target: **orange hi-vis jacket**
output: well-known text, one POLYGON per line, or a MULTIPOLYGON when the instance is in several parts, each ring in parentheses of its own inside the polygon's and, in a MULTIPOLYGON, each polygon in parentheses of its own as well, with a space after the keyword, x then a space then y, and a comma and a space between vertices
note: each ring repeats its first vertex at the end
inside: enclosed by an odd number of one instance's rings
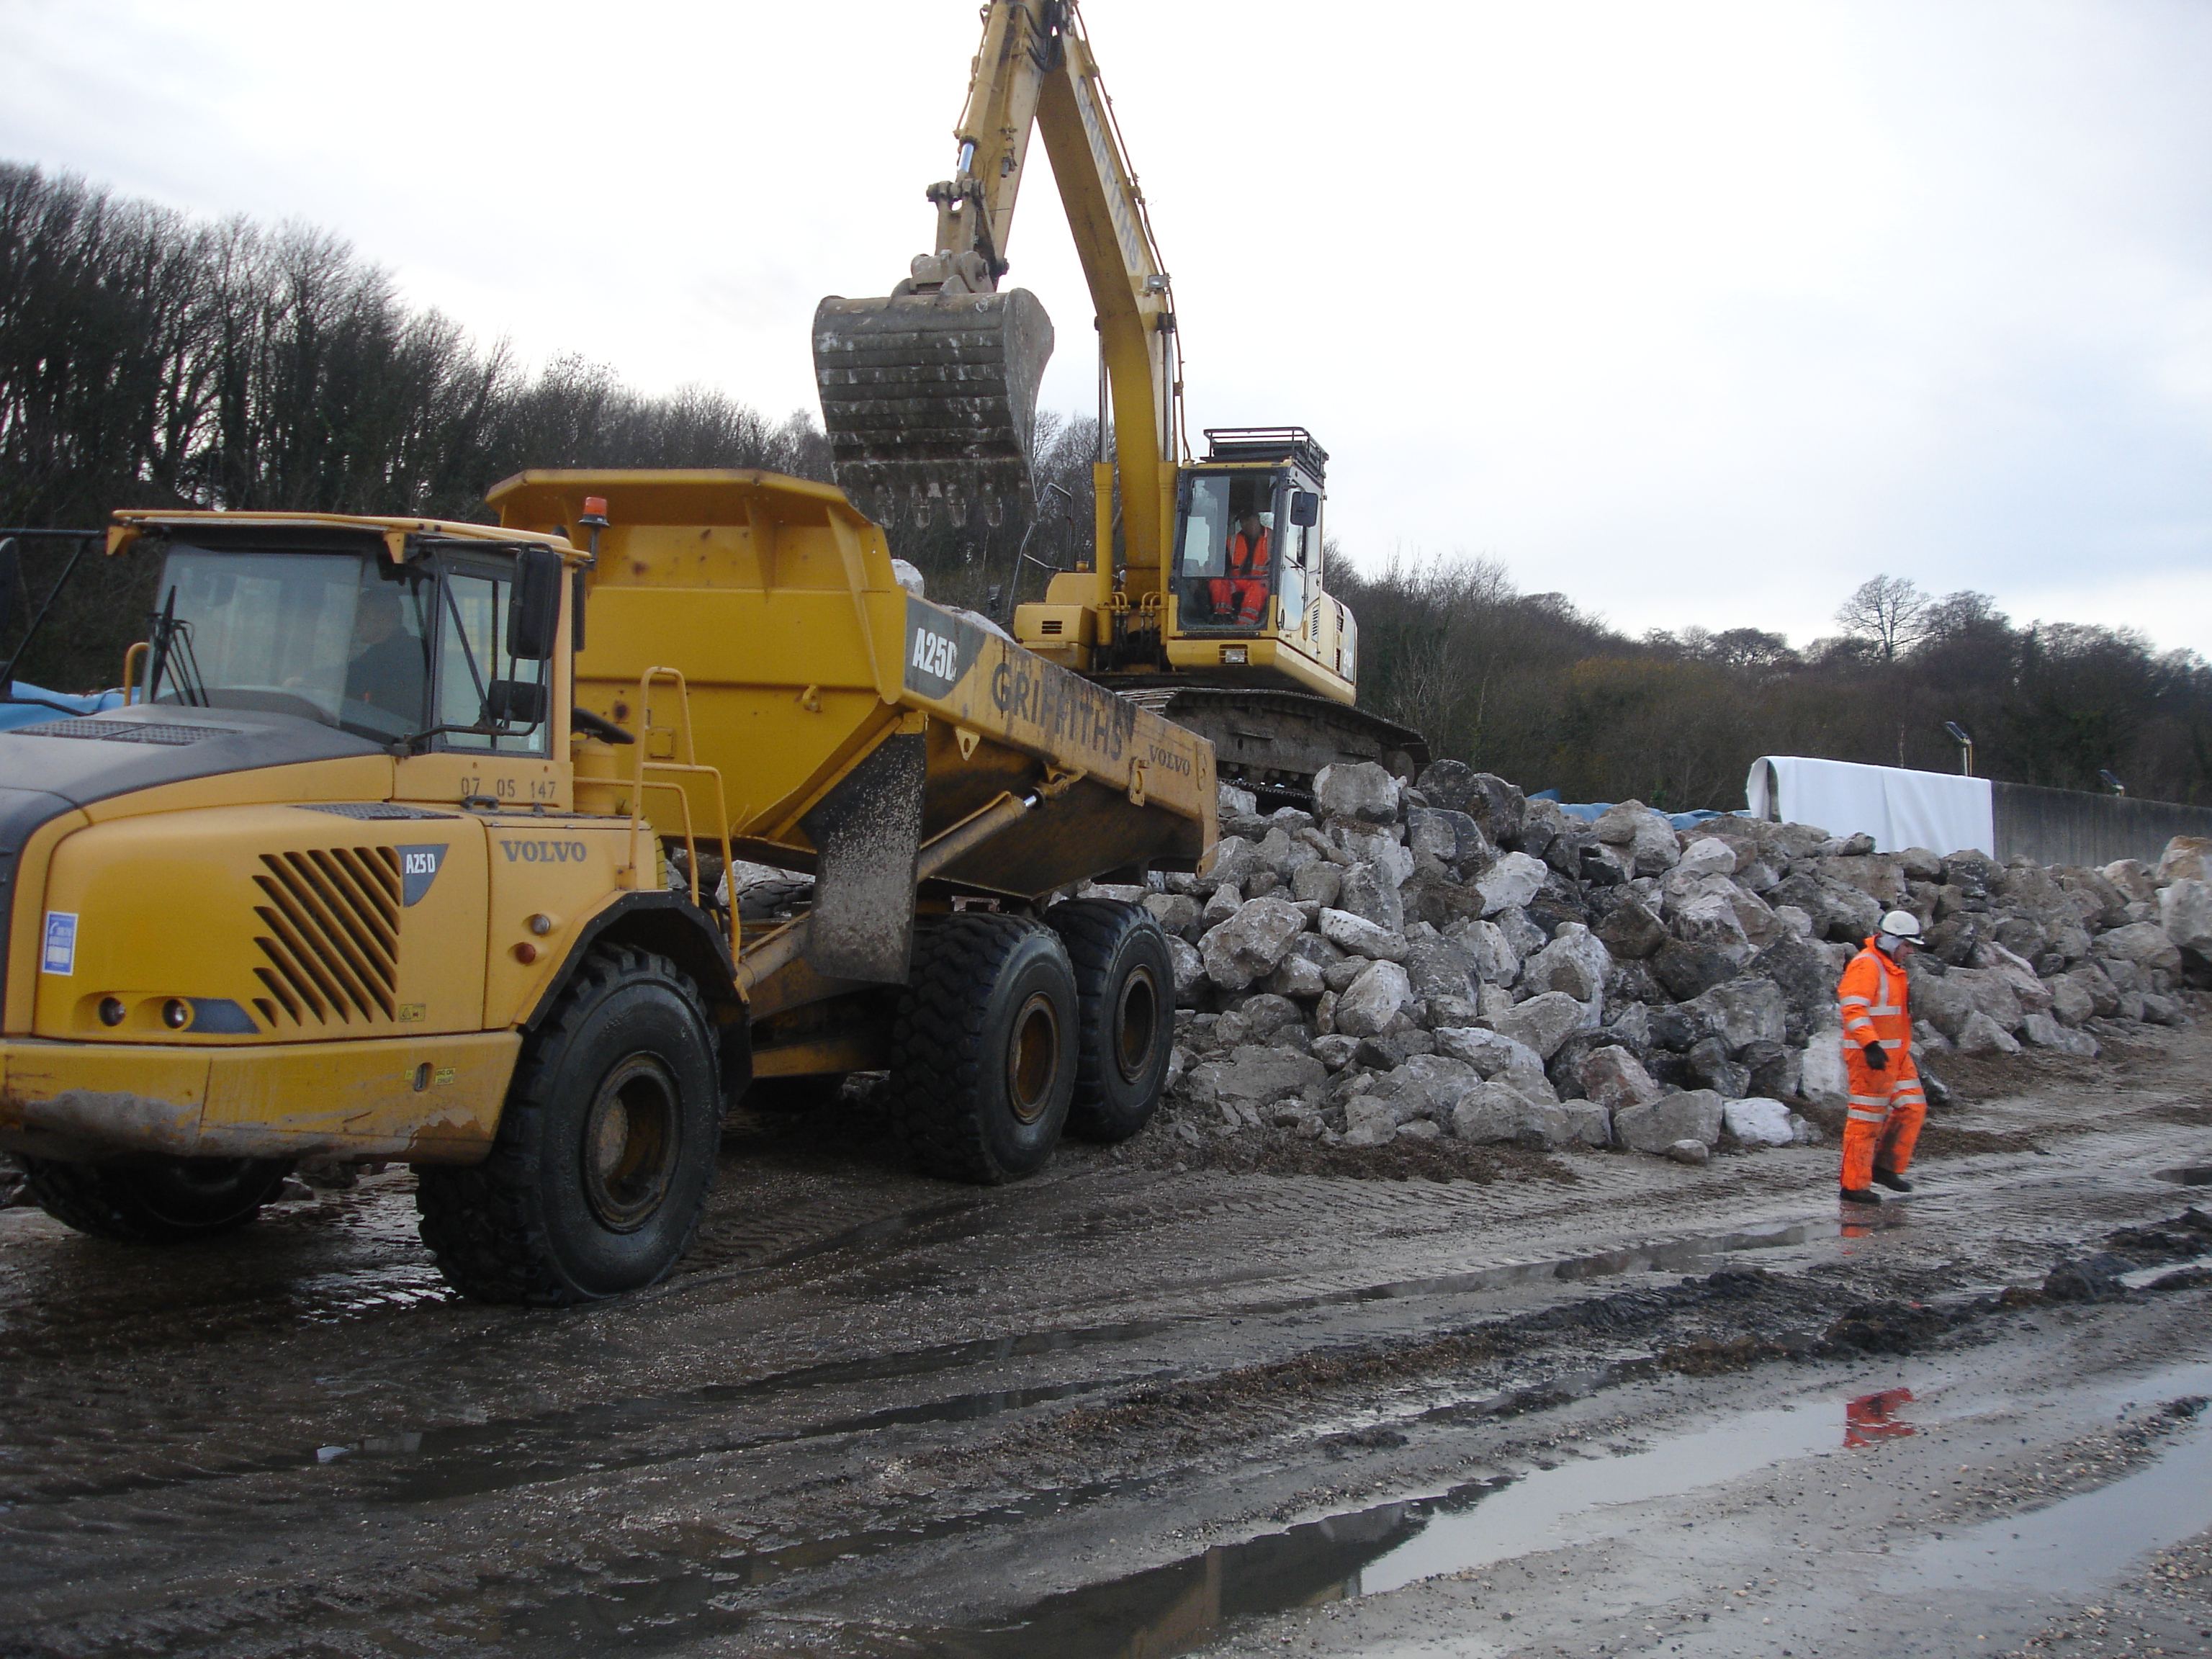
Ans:
POLYGON ((1838 990, 1849 1096, 1844 1139, 1843 1187, 1852 1191, 1864 1189, 1879 1165, 1900 1176, 1908 1167, 1926 1111, 1924 1087, 1911 1058, 1907 975, 1870 937, 1845 969, 1838 990), (1880 1071, 1866 1064, 1864 1048, 1871 1042, 1884 1054, 1887 1066, 1880 1071))
POLYGON ((1846 1043, 1856 1049, 1874 1042, 1901 1059, 1909 1055, 1911 1023, 1908 1009, 1908 978, 1904 969, 1892 960, 1870 939, 1848 965, 1838 986, 1839 1007, 1846 1043))
POLYGON ((1229 573, 1233 578, 1265 580, 1268 574, 1271 552, 1269 532, 1263 529, 1255 542, 1249 541, 1240 531, 1231 537, 1228 555, 1229 573))

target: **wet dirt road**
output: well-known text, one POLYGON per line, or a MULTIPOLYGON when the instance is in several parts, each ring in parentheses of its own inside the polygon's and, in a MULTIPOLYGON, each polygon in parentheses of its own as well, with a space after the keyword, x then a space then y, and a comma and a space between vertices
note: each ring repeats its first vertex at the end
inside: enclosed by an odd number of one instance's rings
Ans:
POLYGON ((416 1245, 404 1173, 278 1207, 244 1236, 186 1251, 133 1252, 74 1236, 32 1211, 0 1212, 0 1653, 259 1656, 698 1653, 945 1656, 1304 1653, 1389 1656, 2211 1652, 2212 1226, 2186 1218, 2212 1169, 2212 1038, 2191 1030, 2055 1089, 2033 1071, 1934 1122, 1921 1191, 1870 1218, 1837 1207, 1832 1148, 1723 1158, 1702 1172, 1627 1155, 1583 1154, 1491 1184, 1178 1170, 1164 1134, 1115 1156, 1071 1148, 1042 1181, 986 1193, 921 1180, 889 1158, 866 1120, 740 1125, 698 1251, 669 1285, 621 1305, 520 1314, 452 1302, 416 1245))

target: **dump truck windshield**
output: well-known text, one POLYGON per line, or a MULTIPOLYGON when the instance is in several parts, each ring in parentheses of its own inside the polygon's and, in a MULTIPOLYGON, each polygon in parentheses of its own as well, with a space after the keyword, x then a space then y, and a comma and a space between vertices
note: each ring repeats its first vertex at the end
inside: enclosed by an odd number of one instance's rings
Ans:
POLYGON ((429 603, 434 588, 422 574, 368 556, 336 553, 232 552, 177 544, 170 551, 156 594, 158 622, 154 641, 156 700, 296 714, 380 739, 398 738, 422 731, 428 695, 429 603))

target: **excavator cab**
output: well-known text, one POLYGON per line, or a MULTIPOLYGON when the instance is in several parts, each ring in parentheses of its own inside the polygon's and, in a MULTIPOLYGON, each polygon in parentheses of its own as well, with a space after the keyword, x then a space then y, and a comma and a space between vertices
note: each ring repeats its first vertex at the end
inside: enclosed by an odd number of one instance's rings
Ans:
POLYGON ((1322 592, 1321 471, 1327 457, 1300 428, 1273 431, 1210 429, 1208 461, 1183 471, 1178 494, 1174 586, 1181 631, 1191 634, 1302 634, 1310 596, 1322 592), (1277 465, 1256 466, 1243 464, 1254 450, 1266 450, 1277 465))

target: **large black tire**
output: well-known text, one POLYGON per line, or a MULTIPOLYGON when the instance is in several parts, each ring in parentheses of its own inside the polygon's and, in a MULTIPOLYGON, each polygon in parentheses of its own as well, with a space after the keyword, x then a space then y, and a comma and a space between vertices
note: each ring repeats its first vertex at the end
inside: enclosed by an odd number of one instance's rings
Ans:
POLYGON ((722 1117, 712 1029, 696 986, 666 958, 619 945, 594 951, 580 965, 547 1020, 526 1041, 490 1156, 476 1167, 422 1166, 416 1186, 421 1237, 450 1284, 475 1300, 558 1307, 631 1292, 663 1279, 684 1255, 697 1227, 714 1171, 722 1117))
POLYGON ((1066 901, 1049 910, 1043 920, 1060 936, 1073 965, 1080 1006, 1077 1078, 1067 1121, 1069 1134, 1109 1145, 1132 1138, 1151 1122, 1164 1085, 1173 1047, 1175 989, 1172 960, 1164 932, 1151 914, 1138 906, 1109 899, 1066 901))
POLYGON ((46 1213, 82 1233, 143 1245, 177 1243, 225 1233, 249 1223, 278 1193, 291 1166, 289 1160, 191 1158, 152 1155, 86 1164, 28 1156, 21 1158, 27 1191, 46 1213))
POLYGON ((1079 1012, 1073 973, 1058 935, 1035 922, 1001 915, 967 914, 918 930, 908 984, 900 996, 894 1018, 888 1112, 903 1143, 924 1169, 945 1178, 996 1185, 1032 1175, 1045 1165, 1064 1126, 1075 1082, 1079 1012))

